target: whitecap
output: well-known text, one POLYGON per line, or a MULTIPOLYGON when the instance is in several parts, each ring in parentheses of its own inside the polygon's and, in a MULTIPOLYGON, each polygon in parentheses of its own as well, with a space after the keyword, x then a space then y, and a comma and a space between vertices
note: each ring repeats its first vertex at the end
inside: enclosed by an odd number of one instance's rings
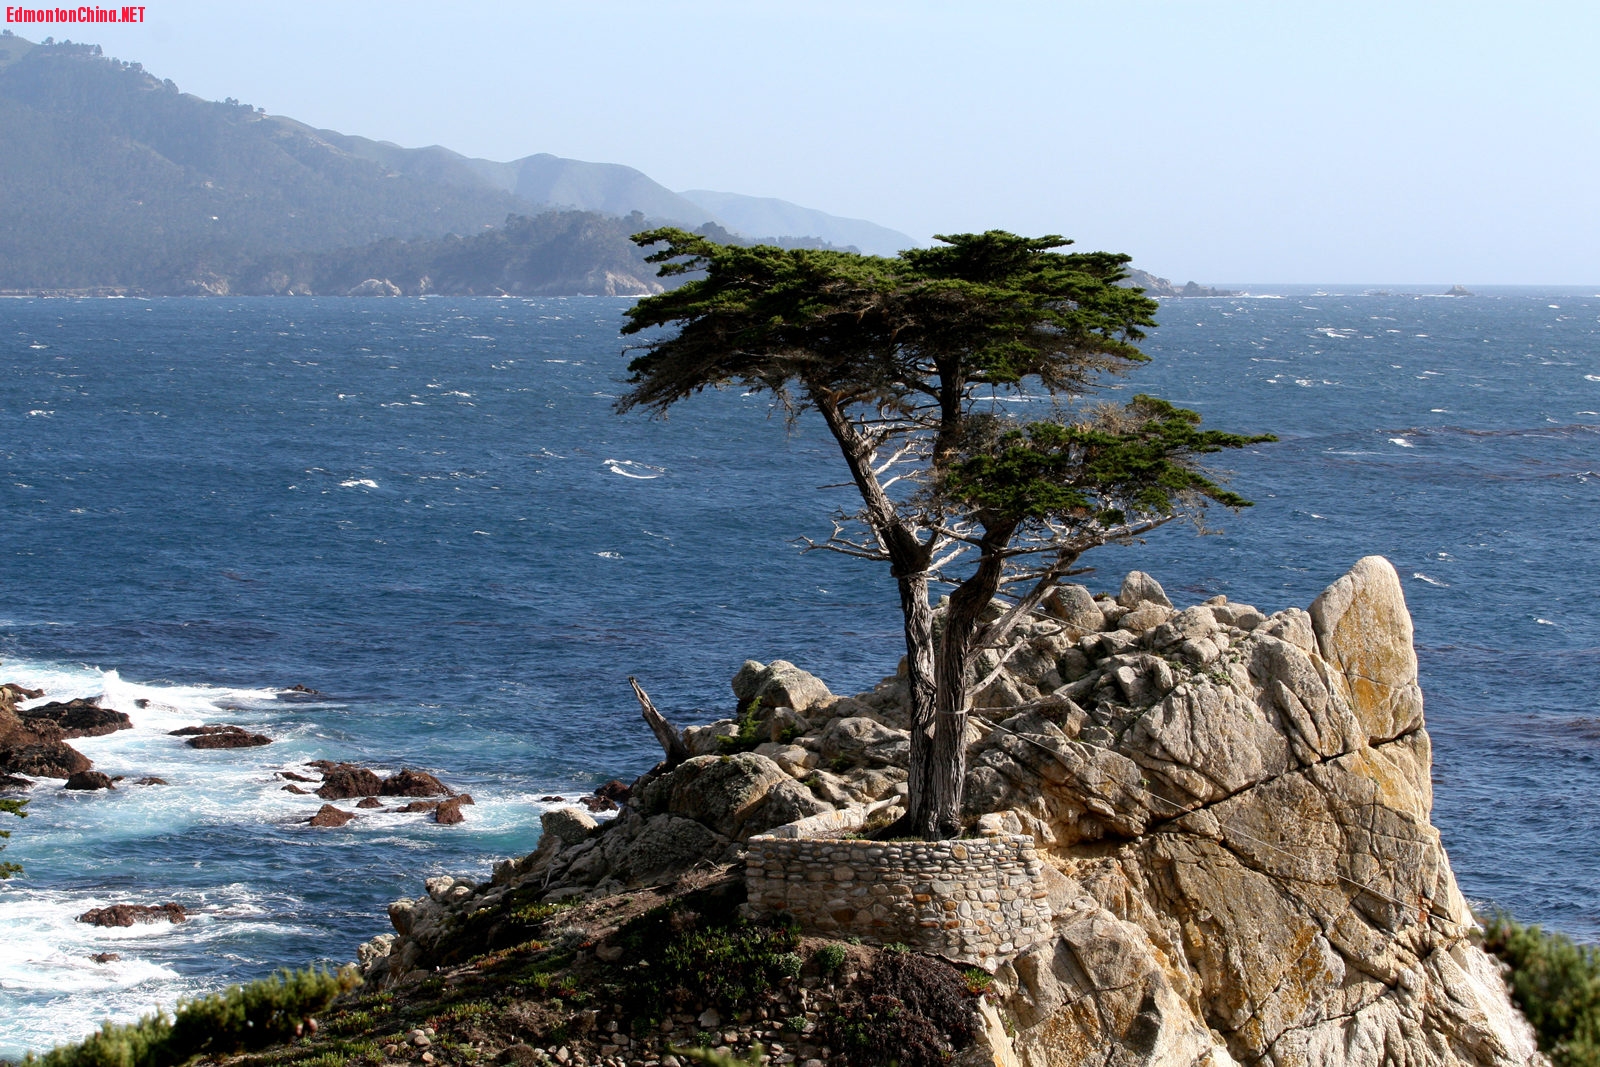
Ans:
POLYGON ((1600 375, 1585 375, 1585 380, 1592 381, 1600 382, 1600 375))
POLYGON ((1449 587, 1449 583, 1443 581, 1432 577, 1421 572, 1413 572, 1412 577, 1432 585, 1440 587, 1449 587))
POLYGON ((378 484, 375 480, 363 478, 364 479, 349 479, 339 483, 341 487, 357 487, 378 488, 378 484))
POLYGON ((50 346, 40 343, 36 343, 29 344, 29 348, 35 350, 41 350, 46 349, 50 346))
POLYGON ((1553 621, 1538 617, 1536 616, 1534 620, 1536 624, 1551 626, 1557 625, 1553 621))
POLYGON ((49 417, 55 414, 55 410, 36 409, 26 412, 29 417, 49 417))
POLYGON ((618 560, 623 558, 621 553, 613 551, 599 551, 594 554, 600 558, 618 560))
POLYGON ((1399 446, 1409 448, 1415 445, 1408 439, 1401 437, 1389 438, 1390 442, 1399 446))
POLYGON ((611 472, 626 477, 642 480, 649 480, 657 478, 666 472, 666 468, 641 463, 629 460, 605 459, 602 465, 611 472))

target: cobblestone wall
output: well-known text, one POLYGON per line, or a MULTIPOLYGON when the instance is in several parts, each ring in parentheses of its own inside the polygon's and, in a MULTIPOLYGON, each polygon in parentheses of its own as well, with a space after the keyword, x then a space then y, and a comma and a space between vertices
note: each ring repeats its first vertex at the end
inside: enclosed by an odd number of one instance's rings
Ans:
POLYGON ((859 829, 860 820, 832 812, 750 838, 746 866, 749 904, 755 914, 789 913, 798 919, 806 933, 840 938, 853 935, 874 944, 903 943, 915 950, 940 954, 989 969, 1051 935, 1051 911, 1042 879, 1042 862, 1030 836, 1002 835, 947 841, 879 841, 815 836, 859 829))

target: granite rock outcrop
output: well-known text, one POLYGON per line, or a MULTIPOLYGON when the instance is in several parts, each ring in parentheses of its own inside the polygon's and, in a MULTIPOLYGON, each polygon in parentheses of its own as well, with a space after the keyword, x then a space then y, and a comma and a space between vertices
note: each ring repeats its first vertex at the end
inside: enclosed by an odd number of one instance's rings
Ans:
MULTIPOLYGON (((1218 597, 1179 609, 1152 577, 1134 572, 1112 596, 1064 587, 1016 631, 1010 647, 982 654, 971 722, 966 819, 977 832, 1032 838, 1049 904, 1049 934, 992 961, 982 1040, 966 1061, 1041 1067, 1223 1067, 1237 1063, 1284 1067, 1526 1067, 1544 1062, 1493 961, 1473 940, 1477 929, 1431 821, 1430 753, 1410 620, 1399 579, 1385 559, 1366 557, 1304 609, 1265 612, 1218 597)), ((824 812, 878 806, 904 795, 908 708, 902 674, 856 696, 837 698, 792 665, 745 663, 734 683, 737 717, 682 731, 693 759, 643 776, 616 817, 599 825, 575 812, 549 813, 538 851, 498 865, 490 883, 430 879, 428 896, 390 906, 395 932, 362 947, 362 964, 374 985, 419 980, 433 961, 456 954, 473 917, 513 901, 595 897, 679 878, 697 869, 739 869, 751 836, 824 812), (782 675, 786 705, 768 684, 782 675)))

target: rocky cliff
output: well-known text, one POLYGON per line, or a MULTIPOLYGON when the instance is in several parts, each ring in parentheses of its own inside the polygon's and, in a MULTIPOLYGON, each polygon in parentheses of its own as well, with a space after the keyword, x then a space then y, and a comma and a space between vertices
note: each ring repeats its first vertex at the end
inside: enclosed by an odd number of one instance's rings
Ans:
MULTIPOLYGON (((1474 943, 1475 926, 1430 819, 1430 752, 1408 614, 1397 575, 1383 558, 1367 557, 1309 605, 1269 614, 1220 598, 1177 610, 1149 575, 1130 574, 1115 598, 1066 587, 1003 653, 988 654, 972 726, 967 814, 976 831, 1032 835, 1044 859, 1053 935, 996 963, 969 1061, 1029 1065, 1397 1065, 1435 1067, 1541 1064, 1531 1030, 1511 1005, 1495 962, 1474 943)), ((464 930, 492 941, 495 909, 663 884, 697 867, 737 871, 750 836, 813 814, 894 799, 904 788, 907 743, 904 681, 890 677, 869 693, 839 699, 814 677, 784 662, 745 665, 733 682, 741 717, 682 731, 693 758, 640 779, 619 816, 602 827, 577 812, 550 813, 538 852, 500 865, 491 884, 433 884, 429 896, 391 908, 397 932, 362 948, 369 983, 406 984, 436 961, 462 957, 464 930)))

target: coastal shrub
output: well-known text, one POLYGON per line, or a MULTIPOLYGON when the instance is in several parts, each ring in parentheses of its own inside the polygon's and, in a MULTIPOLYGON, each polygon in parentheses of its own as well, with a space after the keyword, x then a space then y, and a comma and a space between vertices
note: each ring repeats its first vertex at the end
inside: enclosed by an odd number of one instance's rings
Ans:
POLYGON ((967 985, 953 968, 929 957, 907 952, 880 953, 865 979, 854 987, 857 992, 822 1019, 822 1042, 832 1046, 849 1067, 877 1067, 894 1062, 900 1067, 937 1067, 948 1062, 951 1052, 971 1045, 976 1033, 967 985))
POLYGON ((326 1008, 336 996, 360 983, 352 967, 335 975, 322 970, 288 971, 199 999, 181 1002, 172 1018, 161 1012, 128 1025, 107 1023, 80 1043, 60 1046, 41 1057, 29 1056, 25 1062, 38 1067, 175 1067, 200 1054, 227 1054, 262 1048, 297 1036, 307 1019, 326 1008))
POLYGON ((1545 932, 1538 926, 1522 926, 1505 913, 1498 913, 1485 922, 1484 947, 1509 965, 1507 979, 1513 998, 1535 1029, 1540 1047, 1557 1067, 1600 1067, 1600 947, 1576 944, 1562 934, 1545 932))
POLYGON ((780 920, 747 921, 734 913, 735 902, 718 893, 706 892, 687 896, 638 916, 623 927, 618 936, 627 963, 622 965, 618 993, 633 1019, 654 1024, 664 1013, 702 999, 721 1008, 734 1009, 747 1004, 757 996, 794 975, 799 937, 795 924, 780 920))

